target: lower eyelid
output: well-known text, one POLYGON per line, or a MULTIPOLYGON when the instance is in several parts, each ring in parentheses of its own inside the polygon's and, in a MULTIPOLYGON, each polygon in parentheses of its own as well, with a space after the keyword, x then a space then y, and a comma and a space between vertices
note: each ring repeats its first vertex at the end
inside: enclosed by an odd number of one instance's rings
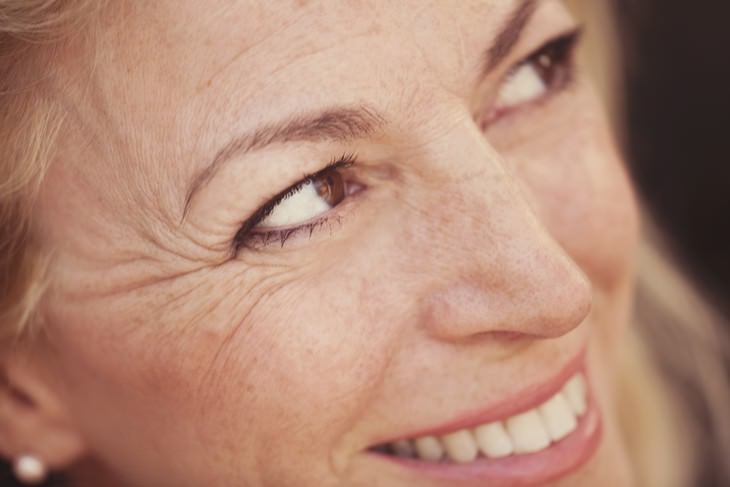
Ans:
POLYGON ((320 231, 322 227, 331 225, 332 222, 341 223, 341 217, 337 216, 324 216, 317 220, 295 227, 287 229, 265 230, 253 232, 240 247, 254 250, 259 249, 273 245, 279 245, 282 249, 288 241, 301 235, 311 238, 315 232, 320 231))

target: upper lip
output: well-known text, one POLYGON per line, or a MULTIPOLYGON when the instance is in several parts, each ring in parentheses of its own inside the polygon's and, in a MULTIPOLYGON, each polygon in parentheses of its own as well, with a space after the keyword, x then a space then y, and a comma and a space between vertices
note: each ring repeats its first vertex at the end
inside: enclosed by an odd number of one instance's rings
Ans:
POLYGON ((576 374, 584 371, 586 351, 584 347, 576 356, 561 367, 559 371, 544 381, 534 383, 507 397, 503 397, 476 411, 468 412, 437 426, 425 428, 406 435, 402 435, 377 443, 381 445, 405 439, 412 439, 427 436, 440 436, 457 431, 476 427, 480 425, 498 421, 532 409, 545 402, 561 390, 567 381, 576 374))

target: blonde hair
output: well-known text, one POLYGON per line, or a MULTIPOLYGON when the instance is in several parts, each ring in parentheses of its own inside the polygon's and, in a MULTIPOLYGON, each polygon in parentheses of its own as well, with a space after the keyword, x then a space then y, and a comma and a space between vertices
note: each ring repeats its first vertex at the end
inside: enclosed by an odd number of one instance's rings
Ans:
MULTIPOLYGON (((726 370, 730 359, 729 323, 702 299, 699 286, 690 284, 686 273, 681 273, 660 231, 652 225, 647 211, 643 211, 643 235, 637 258, 637 280, 633 326, 624 340, 616 394, 625 438, 635 470, 638 485, 650 487, 675 487, 691 485, 696 479, 700 465, 712 467, 715 474, 730 480, 730 464, 725 460, 730 451, 730 387, 726 370)), ((597 86, 607 108, 616 136, 625 143, 622 84, 619 76, 621 60, 617 42, 618 37, 610 0, 597 0, 588 4, 579 0, 567 0, 567 4, 578 18, 590 26, 582 61, 598 81, 597 86)))
MULTIPOLYGON (((622 368, 621 395, 625 436, 642 486, 667 487, 688 482, 693 474, 692 446, 677 451, 671 447, 697 434, 691 414, 681 408, 659 407, 671 403, 681 404, 676 392, 664 379, 665 373, 655 367, 658 362, 673 374, 697 381, 699 394, 704 400, 716 431, 717 456, 730 454, 730 399, 722 361, 730 345, 717 316, 713 315, 662 255, 656 252, 656 245, 644 246, 640 264, 638 311, 640 325, 629 338, 622 368), (686 431, 678 431, 677 424, 687 424, 686 431), (679 454, 685 460, 684 464, 675 457, 679 454), (672 425, 672 418, 682 418, 672 425), (675 436, 665 436, 670 429, 675 436)), ((50 66, 48 52, 63 42, 68 33, 77 32, 90 10, 102 8, 99 0, 0 0, 0 344, 27 331, 43 293, 47 260, 34 237, 32 216, 34 203, 53 152, 54 142, 63 124, 63 111, 43 90, 43 77, 50 66)))
POLYGON ((727 321, 703 300, 697 284, 691 285, 685 274, 679 272, 663 239, 657 229, 646 222, 644 242, 639 251, 637 262, 638 275, 635 310, 635 329, 647 371, 653 380, 643 381, 645 375, 633 376, 639 368, 631 367, 631 358, 623 371, 624 387, 635 394, 634 404, 638 407, 629 410, 624 403, 624 424, 634 460, 641 462, 642 485, 663 486, 688 485, 700 465, 711 468, 711 474, 725 480, 730 479, 730 466, 726 460, 730 450, 730 384, 727 367, 730 362, 730 338, 727 321), (630 430, 641 431, 641 425, 654 441, 650 446, 645 438, 632 438, 630 430), (662 458, 652 453, 657 450, 666 453, 662 458), (658 389, 650 390, 653 383, 658 389))
POLYGON ((0 340, 4 343, 9 337, 17 336, 27 329, 43 293, 46 262, 34 238, 32 220, 33 206, 63 120, 63 112, 43 90, 43 81, 50 56, 51 47, 59 45, 67 34, 77 31, 87 16, 80 13, 99 3, 92 0, 0 0, 0 110, 0 340))

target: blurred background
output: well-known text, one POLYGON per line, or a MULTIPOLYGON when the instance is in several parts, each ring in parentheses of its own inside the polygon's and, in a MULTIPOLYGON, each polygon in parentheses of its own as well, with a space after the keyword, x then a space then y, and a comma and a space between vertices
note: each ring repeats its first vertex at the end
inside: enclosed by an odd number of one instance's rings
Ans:
POLYGON ((691 2, 676 0, 615 0, 618 32, 623 61, 623 77, 626 99, 626 144, 633 173, 641 188, 647 205, 659 225, 666 229, 676 255, 695 276, 706 294, 728 317, 730 310, 730 160, 730 55, 727 50, 730 45, 730 2, 705 0, 691 2))
POLYGON ((568 0, 570 4, 587 23, 590 47, 586 51, 587 61, 605 98, 645 208, 665 236, 665 242, 674 257, 695 280, 702 292, 726 317, 730 317, 730 145, 730 36, 730 0, 582 0, 568 0))
MULTIPOLYGON (((585 62, 604 98, 644 210, 649 233, 660 232, 662 246, 693 281, 702 296, 713 305, 727 324, 730 320, 730 135, 730 43, 730 0, 566 0, 587 27, 585 62)), ((721 362, 719 373, 726 375, 709 387, 689 370, 665 370, 675 383, 675 393, 682 395, 692 416, 696 419, 699 451, 695 452, 702 467, 694 485, 702 487, 730 487, 729 450, 717 447, 728 438, 727 421, 730 411, 712 411, 703 399, 709 395, 727 395, 728 391, 722 389, 730 372, 730 360, 726 350, 724 369, 721 362)), ((676 343, 664 349, 681 356, 686 344, 676 343)), ((654 338, 661 338, 663 324, 660 319, 654 329, 654 338)), ((706 317, 696 316, 690 306, 685 314, 699 323, 706 317)))

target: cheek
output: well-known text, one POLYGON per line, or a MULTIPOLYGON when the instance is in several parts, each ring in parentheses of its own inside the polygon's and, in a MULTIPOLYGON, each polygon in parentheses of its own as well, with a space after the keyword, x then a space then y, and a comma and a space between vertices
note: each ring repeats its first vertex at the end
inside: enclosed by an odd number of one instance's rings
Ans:
POLYGON ((517 169, 524 188, 539 217, 550 233, 589 277, 595 290, 612 291, 624 286, 631 273, 634 253, 638 236, 638 213, 633 193, 622 163, 617 154, 609 134, 601 123, 588 121, 581 129, 555 135, 532 148, 530 154, 521 155, 517 169))
MULTIPOLYGON (((300 485, 309 485, 302 476, 312 476, 312 485, 320 483, 315 480, 332 477, 339 468, 343 468, 352 454, 365 446, 361 438, 350 434, 364 411, 369 407, 383 377, 386 366, 383 356, 391 341, 386 328, 371 318, 363 300, 368 296, 367 286, 353 274, 355 270, 339 268, 320 275, 298 276, 297 282, 286 283, 277 291, 260 300, 248 316, 246 332, 237 334, 222 349, 211 375, 219 378, 216 385, 207 392, 211 398, 218 398, 216 417, 208 421, 223 421, 232 456, 230 461, 240 464, 240 455, 245 454, 267 479, 279 479, 281 485, 290 485, 292 479, 299 479, 300 485), (286 465, 282 466, 281 456, 288 458, 286 465), (271 456, 272 449, 280 454, 271 456)), ((223 425, 215 424, 207 427, 210 432, 220 432, 223 425)))
POLYGON ((526 152, 518 156, 515 167, 527 198, 531 201, 539 218, 553 237, 590 278, 593 289, 592 322, 596 323, 596 339, 607 354, 607 358, 615 357, 620 344, 621 332, 630 323, 633 288, 634 256, 638 242, 639 217, 635 198, 622 161, 618 156, 613 140, 602 120, 586 117, 578 123, 572 124, 564 130, 550 131, 526 152))
MULTIPOLYGON (((374 328, 363 303, 370 300, 366 284, 339 269, 326 276, 297 276, 297 282, 309 282, 308 286, 245 274, 246 281, 267 282, 266 286, 247 288, 242 284, 223 289, 208 285, 169 293, 158 289, 148 294, 158 296, 184 295, 186 301, 174 300, 175 306, 134 298, 134 307, 97 302, 71 307, 57 302, 51 315, 57 335, 54 340, 62 354, 57 372, 68 386, 69 400, 95 448, 114 465, 125 465, 129 472, 154 471, 154 464, 168 462, 171 447, 178 462, 187 465, 188 474, 205 479, 213 460, 218 466, 213 469, 229 479, 271 467, 271 478, 289 475, 301 476, 303 471, 324 478, 332 473, 325 461, 333 451, 347 452, 364 446, 345 438, 382 376, 385 365, 382 356, 388 338, 374 328), (271 455, 272 448, 291 459, 288 467, 282 471, 280 457, 271 455), (148 462, 139 462, 136 453, 141 448, 149 449, 148 462), (149 332, 130 328, 131 322, 141 323, 149 332), (225 296, 212 305, 210 295, 225 296), (133 425, 135 436, 124 434, 133 425), (128 312, 107 312, 114 307, 128 312), (110 411, 101 416, 93 411, 110 411)), ((236 282, 231 276, 216 275, 211 281, 236 282)), ((175 472, 175 465, 167 465, 162 471, 175 472)))

